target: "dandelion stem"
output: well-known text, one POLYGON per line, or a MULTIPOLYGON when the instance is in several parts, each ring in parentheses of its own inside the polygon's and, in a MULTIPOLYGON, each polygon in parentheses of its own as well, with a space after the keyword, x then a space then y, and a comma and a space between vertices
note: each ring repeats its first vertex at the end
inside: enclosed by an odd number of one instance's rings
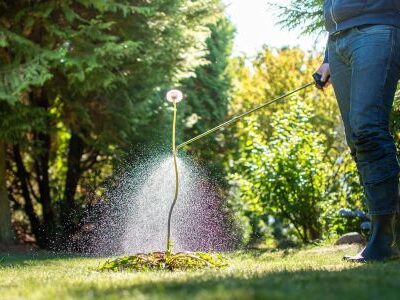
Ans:
POLYGON ((177 161, 176 140, 176 127, 177 109, 176 100, 172 103, 174 104, 173 116, 172 137, 172 151, 174 164, 175 174, 175 178, 176 182, 175 187, 175 193, 173 202, 170 209, 168 219, 167 240, 167 253, 171 253, 172 251, 171 230, 171 226, 172 214, 177 201, 179 190, 179 173, 177 161))

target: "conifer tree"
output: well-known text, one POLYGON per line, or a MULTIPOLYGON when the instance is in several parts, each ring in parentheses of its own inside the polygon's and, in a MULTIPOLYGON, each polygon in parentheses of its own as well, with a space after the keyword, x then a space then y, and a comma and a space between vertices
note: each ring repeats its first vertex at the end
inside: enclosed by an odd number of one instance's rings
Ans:
POLYGON ((0 0, 0 118, 0 131, 10 159, 10 170, 18 180, 12 180, 11 191, 15 200, 23 207, 31 228, 40 246, 49 247, 55 231, 62 227, 65 236, 74 231, 76 213, 83 203, 84 194, 77 197, 78 186, 83 186, 82 179, 92 176, 97 180, 105 174, 96 166, 110 164, 118 151, 143 138, 141 129, 154 115, 151 96, 162 87, 169 85, 191 75, 194 69, 205 62, 206 40, 209 34, 208 25, 215 22, 222 9, 218 0, 189 1, 167 0, 148 1, 132 0, 105 1, 101 0, 34 1, 26 0, 8 1, 0 0))
MULTIPOLYGON (((228 107, 232 82, 228 68, 233 45, 233 41, 235 29, 230 21, 225 17, 220 19, 217 23, 210 26, 211 34, 207 41, 208 53, 206 57, 208 62, 206 65, 198 67, 195 71, 195 75, 187 80, 183 81, 183 89, 186 93, 187 100, 183 122, 185 140, 188 139, 205 131, 225 121, 228 111, 228 107)), ((197 142, 190 147, 190 152, 205 162, 216 171, 222 171, 222 157, 218 158, 218 153, 223 154, 224 150, 223 144, 221 140, 221 135, 214 135, 209 138, 197 142)))

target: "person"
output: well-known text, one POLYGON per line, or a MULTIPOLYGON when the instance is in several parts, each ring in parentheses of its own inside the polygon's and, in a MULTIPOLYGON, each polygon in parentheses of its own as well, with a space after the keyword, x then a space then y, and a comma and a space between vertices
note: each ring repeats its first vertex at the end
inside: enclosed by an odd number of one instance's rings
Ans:
POLYGON ((399 206, 399 173, 400 169, 394 140, 389 130, 389 119, 400 74, 400 0, 325 0, 324 5, 325 26, 329 34, 325 58, 317 73, 321 75, 323 83, 332 83, 345 129, 346 140, 357 166, 366 202, 371 219, 371 233, 367 246, 357 255, 344 257, 347 261, 357 262, 380 261, 399 257, 395 244, 394 222, 399 206))

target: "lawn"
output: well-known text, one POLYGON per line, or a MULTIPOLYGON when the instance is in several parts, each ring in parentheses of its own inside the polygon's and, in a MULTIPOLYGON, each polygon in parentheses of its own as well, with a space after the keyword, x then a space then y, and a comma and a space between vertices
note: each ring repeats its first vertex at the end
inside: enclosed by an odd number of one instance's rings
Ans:
POLYGON ((300 250, 280 251, 246 251, 227 254, 230 262, 230 267, 222 271, 182 272, 171 273, 165 272, 131 273, 127 272, 117 273, 102 273, 91 270, 101 263, 105 259, 64 256, 42 253, 19 255, 0 255, 0 299, 163 299, 231 299, 400 299, 400 262, 374 263, 366 265, 345 263, 341 259, 344 253, 355 253, 358 247, 350 246, 343 247, 317 247, 300 250))

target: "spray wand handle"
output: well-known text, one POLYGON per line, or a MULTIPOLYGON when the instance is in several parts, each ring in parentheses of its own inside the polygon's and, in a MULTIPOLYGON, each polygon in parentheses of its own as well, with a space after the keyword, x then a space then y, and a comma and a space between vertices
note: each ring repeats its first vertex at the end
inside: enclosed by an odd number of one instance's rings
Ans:
POLYGON ((322 75, 318 73, 314 73, 313 76, 315 83, 316 87, 319 89, 323 89, 329 81, 330 76, 329 75, 326 81, 322 81, 322 75))

